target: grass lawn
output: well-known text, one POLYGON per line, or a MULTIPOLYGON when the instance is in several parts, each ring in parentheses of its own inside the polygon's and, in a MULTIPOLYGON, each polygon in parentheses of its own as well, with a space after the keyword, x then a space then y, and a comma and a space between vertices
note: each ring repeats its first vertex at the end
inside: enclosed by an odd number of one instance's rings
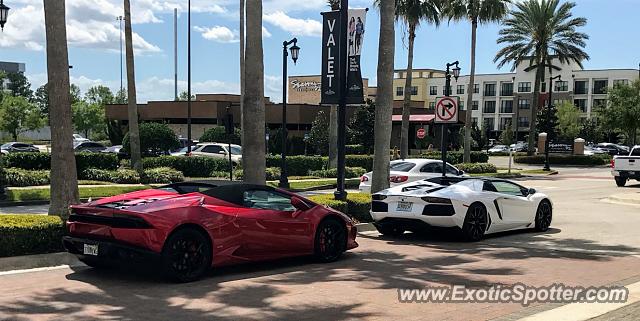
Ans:
MULTIPOLYGON (((140 190, 148 189, 152 186, 144 185, 112 186, 87 187, 79 186, 79 193, 81 198, 107 197, 140 190)), ((5 192, 7 196, 6 201, 22 201, 45 200, 50 200, 50 188, 34 188, 32 189, 9 189, 5 192)))

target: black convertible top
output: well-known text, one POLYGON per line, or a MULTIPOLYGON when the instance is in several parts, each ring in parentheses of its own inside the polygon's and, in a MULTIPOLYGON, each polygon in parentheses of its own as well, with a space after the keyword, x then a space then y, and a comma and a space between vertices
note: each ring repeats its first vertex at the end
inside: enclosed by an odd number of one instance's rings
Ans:
POLYGON ((243 205, 244 192, 248 190, 278 191, 273 187, 264 185, 252 184, 235 181, 226 181, 204 180, 202 181, 193 181, 170 184, 161 187, 158 189, 172 189, 181 194, 197 192, 231 203, 239 205, 243 205))

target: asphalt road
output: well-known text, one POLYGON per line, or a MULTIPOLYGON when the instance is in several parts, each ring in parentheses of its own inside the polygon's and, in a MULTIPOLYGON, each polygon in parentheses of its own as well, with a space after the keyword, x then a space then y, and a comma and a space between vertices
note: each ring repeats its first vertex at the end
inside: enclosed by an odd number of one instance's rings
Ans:
MULTIPOLYGON (((372 231, 359 235, 360 247, 346 254, 342 260, 329 264, 318 264, 306 259, 295 259, 214 270, 206 279, 190 284, 169 284, 146 272, 96 270, 87 267, 59 268, 45 271, 0 275, 0 320, 80 320, 103 319, 128 320, 335 320, 356 319, 379 320, 512 320, 556 307, 550 304, 525 307, 515 303, 399 303, 397 289, 460 284, 477 287, 520 282, 530 285, 542 286, 560 282, 570 285, 604 285, 616 282, 626 284, 640 281, 640 214, 640 207, 612 204, 603 201, 609 194, 620 193, 605 169, 580 170, 554 176, 519 182, 548 194, 554 202, 554 220, 551 228, 546 234, 528 231, 496 235, 476 243, 464 243, 446 231, 425 235, 406 234, 399 238, 385 238, 372 231)), ((640 320, 639 307, 635 304, 606 315, 596 320, 640 320)), ((627 188, 638 189, 639 184, 627 188)))

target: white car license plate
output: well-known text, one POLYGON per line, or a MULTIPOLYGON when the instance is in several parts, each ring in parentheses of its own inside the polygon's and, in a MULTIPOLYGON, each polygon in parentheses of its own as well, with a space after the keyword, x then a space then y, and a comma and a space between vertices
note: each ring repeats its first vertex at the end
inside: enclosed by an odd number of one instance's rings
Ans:
POLYGON ((397 205, 397 211, 408 212, 410 212, 412 209, 413 202, 398 202, 397 205))
POLYGON ((84 244, 84 247, 83 254, 88 255, 97 256, 98 254, 98 246, 96 243, 95 245, 91 244, 84 244))

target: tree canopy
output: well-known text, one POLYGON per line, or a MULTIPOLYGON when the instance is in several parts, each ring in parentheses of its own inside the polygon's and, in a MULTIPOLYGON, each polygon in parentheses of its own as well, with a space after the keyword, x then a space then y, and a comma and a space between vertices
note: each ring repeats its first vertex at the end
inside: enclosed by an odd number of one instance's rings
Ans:
POLYGON ((5 131, 11 134, 14 141, 18 139, 19 134, 27 130, 34 130, 43 126, 45 122, 42 114, 38 108, 24 97, 18 96, 4 96, 0 107, 0 130, 5 131))

